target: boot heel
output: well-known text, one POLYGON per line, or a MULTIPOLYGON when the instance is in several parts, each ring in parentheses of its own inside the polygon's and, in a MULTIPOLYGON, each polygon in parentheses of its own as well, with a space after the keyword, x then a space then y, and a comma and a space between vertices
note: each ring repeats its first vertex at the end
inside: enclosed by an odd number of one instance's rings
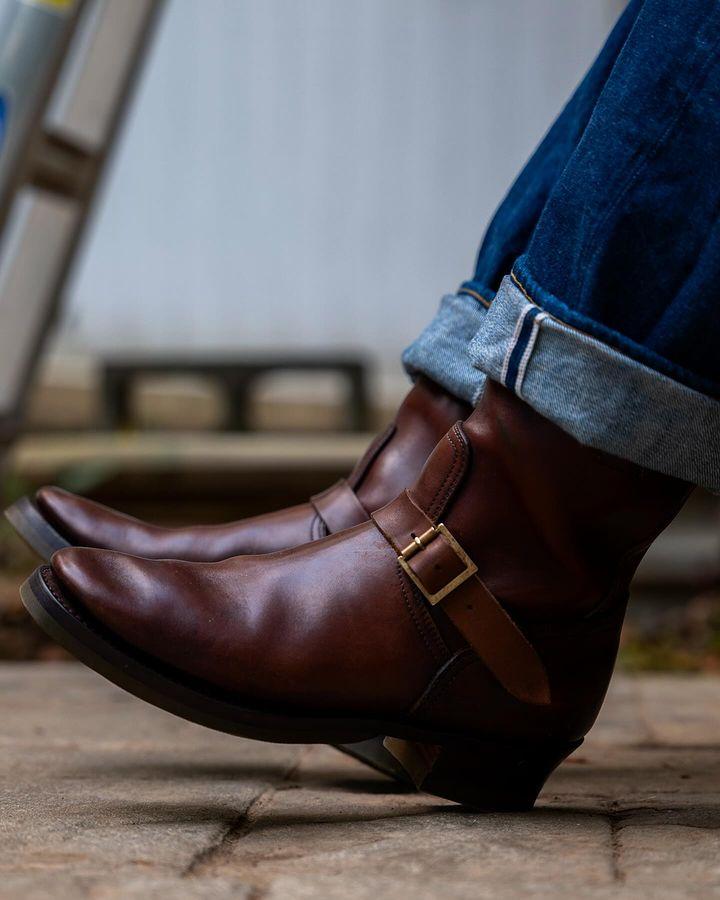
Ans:
POLYGON ((485 811, 525 811, 531 809, 546 780, 558 765, 580 745, 582 741, 529 745, 489 743, 472 741, 442 745, 427 744, 386 737, 384 745, 404 768, 419 790, 485 811))

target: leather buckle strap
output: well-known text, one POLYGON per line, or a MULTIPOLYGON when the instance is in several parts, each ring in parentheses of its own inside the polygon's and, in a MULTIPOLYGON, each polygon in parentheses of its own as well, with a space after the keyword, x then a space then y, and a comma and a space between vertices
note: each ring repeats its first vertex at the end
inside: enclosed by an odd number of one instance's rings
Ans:
POLYGON ((310 502, 327 529, 328 533, 333 534, 368 521, 370 515, 360 502, 356 494, 346 479, 341 479, 327 490, 310 498, 310 502))
POLYGON ((476 565, 445 525, 434 523, 406 491, 385 507, 372 514, 371 518, 398 555, 398 563, 411 581, 434 608, 442 609, 470 646, 508 692, 524 702, 541 705, 550 704, 550 689, 546 670, 536 651, 494 595, 479 577, 476 565))
POLYGON ((431 604, 435 605, 441 602, 444 598, 477 572, 477 566, 459 544, 443 523, 437 525, 433 525, 422 534, 414 537, 412 542, 402 550, 398 557, 398 561, 403 569, 416 586, 431 604), (444 540, 462 563, 464 567, 462 571, 452 577, 447 583, 433 591, 426 587, 419 574, 415 572, 410 562, 414 556, 427 548, 431 542, 438 539, 444 540))

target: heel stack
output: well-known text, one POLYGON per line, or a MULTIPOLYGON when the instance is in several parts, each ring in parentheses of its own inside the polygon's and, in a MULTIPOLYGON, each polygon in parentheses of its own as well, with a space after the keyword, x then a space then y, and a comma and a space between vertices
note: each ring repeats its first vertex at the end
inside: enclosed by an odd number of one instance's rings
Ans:
POLYGON ((582 741, 519 745, 471 741, 438 745, 386 738, 384 745, 403 767, 419 790, 484 811, 526 811, 532 808, 546 780, 558 765, 580 745, 582 741))

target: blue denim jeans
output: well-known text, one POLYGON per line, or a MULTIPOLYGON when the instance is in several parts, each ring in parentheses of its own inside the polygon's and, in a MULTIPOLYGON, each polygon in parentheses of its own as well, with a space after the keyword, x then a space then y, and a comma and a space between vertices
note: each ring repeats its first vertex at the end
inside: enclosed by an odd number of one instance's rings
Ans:
POLYGON ((720 276, 720 4, 706 0, 631 0, 591 69, 509 191, 482 241, 473 278, 443 300, 438 316, 403 356, 409 372, 424 372, 461 397, 476 403, 487 376, 501 382, 582 442, 720 492, 720 304, 717 298, 720 276))

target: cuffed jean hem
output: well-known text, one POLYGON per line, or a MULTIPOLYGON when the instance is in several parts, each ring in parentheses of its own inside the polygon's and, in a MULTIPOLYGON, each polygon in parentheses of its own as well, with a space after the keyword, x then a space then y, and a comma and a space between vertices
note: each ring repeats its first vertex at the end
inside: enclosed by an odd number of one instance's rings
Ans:
MULTIPOLYGON (((531 301, 510 278, 506 277, 469 346, 469 355, 477 371, 505 385, 546 418, 553 422, 581 442, 659 472, 720 492, 720 402, 634 360, 602 342, 562 322, 531 301)), ((478 382, 475 375, 469 383, 474 387, 478 382)))
POLYGON ((485 375, 473 365, 468 350, 469 344, 480 328, 488 313, 486 307, 471 296, 463 294, 444 295, 436 316, 417 339, 405 351, 402 358, 407 373, 413 378, 420 374, 425 375, 454 395, 468 403, 475 404, 485 384, 485 375))

